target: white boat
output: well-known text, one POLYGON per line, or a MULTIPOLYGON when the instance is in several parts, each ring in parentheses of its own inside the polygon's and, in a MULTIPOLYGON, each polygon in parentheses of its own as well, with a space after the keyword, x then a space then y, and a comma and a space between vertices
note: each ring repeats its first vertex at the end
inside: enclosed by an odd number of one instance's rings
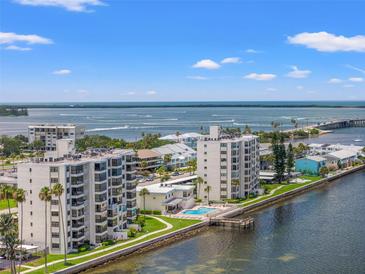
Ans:
POLYGON ((360 139, 355 139, 352 141, 357 142, 362 142, 364 140, 360 139))

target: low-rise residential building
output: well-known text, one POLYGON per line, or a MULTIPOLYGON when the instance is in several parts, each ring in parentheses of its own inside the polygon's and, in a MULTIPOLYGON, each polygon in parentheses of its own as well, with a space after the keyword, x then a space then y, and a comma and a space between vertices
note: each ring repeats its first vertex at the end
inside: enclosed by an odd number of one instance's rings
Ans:
POLYGON ((203 183, 197 196, 205 201, 210 200, 220 200, 245 197, 252 193, 257 193, 259 186, 259 171, 260 167, 259 146, 259 140, 257 136, 251 135, 243 135, 239 137, 232 137, 222 134, 219 126, 210 126, 210 135, 198 141, 197 168, 197 175, 203 179, 203 183))
POLYGON ((136 185, 135 172, 136 160, 135 153, 131 150, 94 150, 79 154, 75 154, 70 157, 58 159, 53 161, 33 162, 22 163, 18 165, 18 186, 26 191, 27 195, 23 206, 24 214, 19 216, 19 222, 23 221, 23 238, 25 244, 36 245, 44 249, 44 235, 46 229, 49 233, 48 244, 51 253, 63 253, 65 249, 69 252, 77 250, 80 246, 87 242, 96 245, 110 238, 121 238, 125 234, 124 230, 136 217, 136 185), (38 196, 42 188, 46 186, 51 188, 57 183, 63 184, 64 192, 60 198, 62 211, 59 210, 58 198, 53 196, 51 201, 47 204, 48 212, 45 216, 45 202, 41 201, 38 196), (60 214, 62 214, 64 222, 64 229, 67 239, 67 247, 63 243, 63 229, 61 229, 60 214), (44 222, 47 217, 47 228, 44 222))
POLYGON ((183 167, 187 166, 189 161, 197 159, 196 158, 197 154, 195 150, 188 146, 184 144, 176 143, 178 144, 168 144, 157 148, 151 149, 154 151, 160 154, 166 166, 171 169, 183 167), (169 155, 170 161, 166 162, 165 159, 167 158, 166 155, 169 155))
POLYGON ((160 139, 163 140, 167 140, 184 144, 196 150, 197 148, 197 143, 204 135, 198 133, 192 132, 188 133, 178 134, 173 134, 161 137, 160 139))
POLYGON ((28 126, 28 142, 32 143, 37 140, 42 141, 44 145, 43 150, 48 151, 57 151, 57 140, 62 139, 70 139, 72 143, 75 147, 76 140, 84 136, 85 130, 83 127, 72 124, 65 124, 61 125, 51 124, 41 124, 37 125, 32 125, 28 126))
POLYGON ((343 167, 347 167, 351 166, 353 162, 357 160, 358 155, 356 151, 350 150, 338 150, 340 151, 335 151, 323 156, 327 159, 327 166, 331 167, 336 168, 340 166, 343 167))
POLYGON ((319 175, 320 170, 321 168, 326 166, 327 162, 327 159, 323 157, 319 156, 306 156, 306 157, 295 160, 295 170, 296 172, 300 172, 304 174, 319 175))
POLYGON ((144 186, 137 186, 137 206, 142 210, 145 208, 147 210, 159 211, 163 214, 193 207, 195 203, 194 198, 194 192, 195 186, 187 184, 168 184, 163 183, 159 184, 155 184, 144 186), (140 194, 143 189, 147 189, 148 193, 143 196, 140 194))
POLYGON ((342 150, 346 150, 355 152, 359 155, 363 153, 362 151, 363 147, 362 146, 352 145, 332 144, 319 144, 313 143, 308 145, 309 149, 309 154, 314 155, 325 155, 329 153, 342 150))
POLYGON ((142 149, 137 151, 137 170, 138 172, 149 171, 153 171, 158 168, 163 164, 163 160, 158 152, 156 152, 150 149, 142 149))

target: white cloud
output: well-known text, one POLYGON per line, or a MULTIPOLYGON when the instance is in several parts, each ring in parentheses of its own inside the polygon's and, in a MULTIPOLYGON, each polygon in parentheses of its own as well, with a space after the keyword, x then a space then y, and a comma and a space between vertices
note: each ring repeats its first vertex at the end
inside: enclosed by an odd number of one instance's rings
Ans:
POLYGON ((238 57, 226 57, 228 58, 224 58, 221 62, 223 64, 228 64, 241 63, 241 59, 238 57))
POLYGON ((132 91, 131 92, 127 92, 127 95, 135 95, 136 93, 132 91))
POLYGON ((277 89, 276 88, 272 88, 270 87, 265 90, 267 91, 277 91, 277 89))
POLYGON ((348 52, 352 51, 359 52, 365 52, 365 36, 361 35, 354 36, 350 37, 346 37, 341 35, 337 36, 333 34, 325 32, 321 32, 313 33, 303 32, 291 37, 290 35, 288 38, 288 42, 292 44, 304 45, 309 48, 315 49, 322 52, 332 52, 341 51, 348 52))
POLYGON ((100 6, 107 5, 101 0, 13 0, 16 2, 23 5, 38 6, 44 6, 61 7, 66 9, 67 10, 75 12, 88 12, 93 11, 88 9, 89 6, 100 6))
POLYGON ((303 86, 299 85, 295 87, 297 88, 295 89, 302 90, 305 88, 303 86))
POLYGON ((193 68, 202 68, 212 70, 221 68, 220 67, 220 65, 212 60, 210 59, 202 59, 193 65, 193 68))
POLYGON ((348 79, 349 81, 354 82, 362 82, 365 80, 361 77, 352 77, 348 79))
POLYGON ((147 95, 156 95, 157 93, 157 92, 153 90, 149 90, 148 92, 147 90, 147 95))
POLYGON ((339 84, 343 82, 343 80, 336 78, 332 78, 328 80, 328 83, 333 84, 339 84))
POLYGON ((28 44, 51 44, 54 42, 50 39, 46 38, 33 34, 27 35, 22 35, 10 32, 0 32, 0 44, 10 44, 10 45, 18 42, 22 42, 28 44))
POLYGON ((245 52, 248 53, 253 54, 260 53, 260 51, 253 49, 246 49, 245 52))
POLYGON ((89 91, 84 89, 79 89, 75 91, 77 92, 75 93, 81 94, 79 95, 85 96, 89 94, 89 91))
POLYGON ((261 81, 265 81, 272 80, 276 78, 276 75, 274 74, 263 74, 251 73, 243 77, 246 79, 249 79, 261 81))
POLYGON ((33 49, 29 47, 21 47, 14 45, 10 45, 4 48, 7 50, 20 51, 30 51, 33 49))
POLYGON ((346 65, 347 67, 357 71, 365 74, 365 69, 363 69, 350 65, 346 65))
POLYGON ((186 78, 194 80, 208 80, 208 77, 202 76, 196 75, 198 76, 187 76, 186 78))
POLYGON ((310 70, 299 70, 297 66, 292 66, 292 71, 290 71, 287 75, 287 77, 294 78, 307 78, 311 72, 310 70))
POLYGON ((67 75, 71 74, 71 70, 67 69, 59 69, 61 70, 56 70, 52 72, 54 75, 67 75))

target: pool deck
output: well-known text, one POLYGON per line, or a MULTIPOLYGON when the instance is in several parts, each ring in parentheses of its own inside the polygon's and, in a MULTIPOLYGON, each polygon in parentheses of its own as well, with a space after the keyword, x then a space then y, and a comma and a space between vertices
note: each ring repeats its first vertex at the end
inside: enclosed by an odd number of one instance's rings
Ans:
POLYGON ((176 214, 172 215, 171 216, 175 218, 187 219, 204 220, 209 220, 209 218, 214 217, 228 211, 230 211, 236 208, 236 206, 234 205, 228 204, 210 205, 210 206, 203 204, 199 204, 190 209, 186 209, 176 214), (183 213, 189 210, 200 210, 198 209, 202 207, 206 208, 215 209, 205 214, 191 214, 183 213))

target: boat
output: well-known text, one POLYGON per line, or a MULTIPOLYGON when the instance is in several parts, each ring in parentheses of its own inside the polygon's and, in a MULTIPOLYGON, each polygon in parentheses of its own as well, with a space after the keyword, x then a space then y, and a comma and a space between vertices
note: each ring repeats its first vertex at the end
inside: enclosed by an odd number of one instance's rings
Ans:
POLYGON ((364 140, 360 139, 355 139, 352 141, 357 142, 362 142, 364 140))

